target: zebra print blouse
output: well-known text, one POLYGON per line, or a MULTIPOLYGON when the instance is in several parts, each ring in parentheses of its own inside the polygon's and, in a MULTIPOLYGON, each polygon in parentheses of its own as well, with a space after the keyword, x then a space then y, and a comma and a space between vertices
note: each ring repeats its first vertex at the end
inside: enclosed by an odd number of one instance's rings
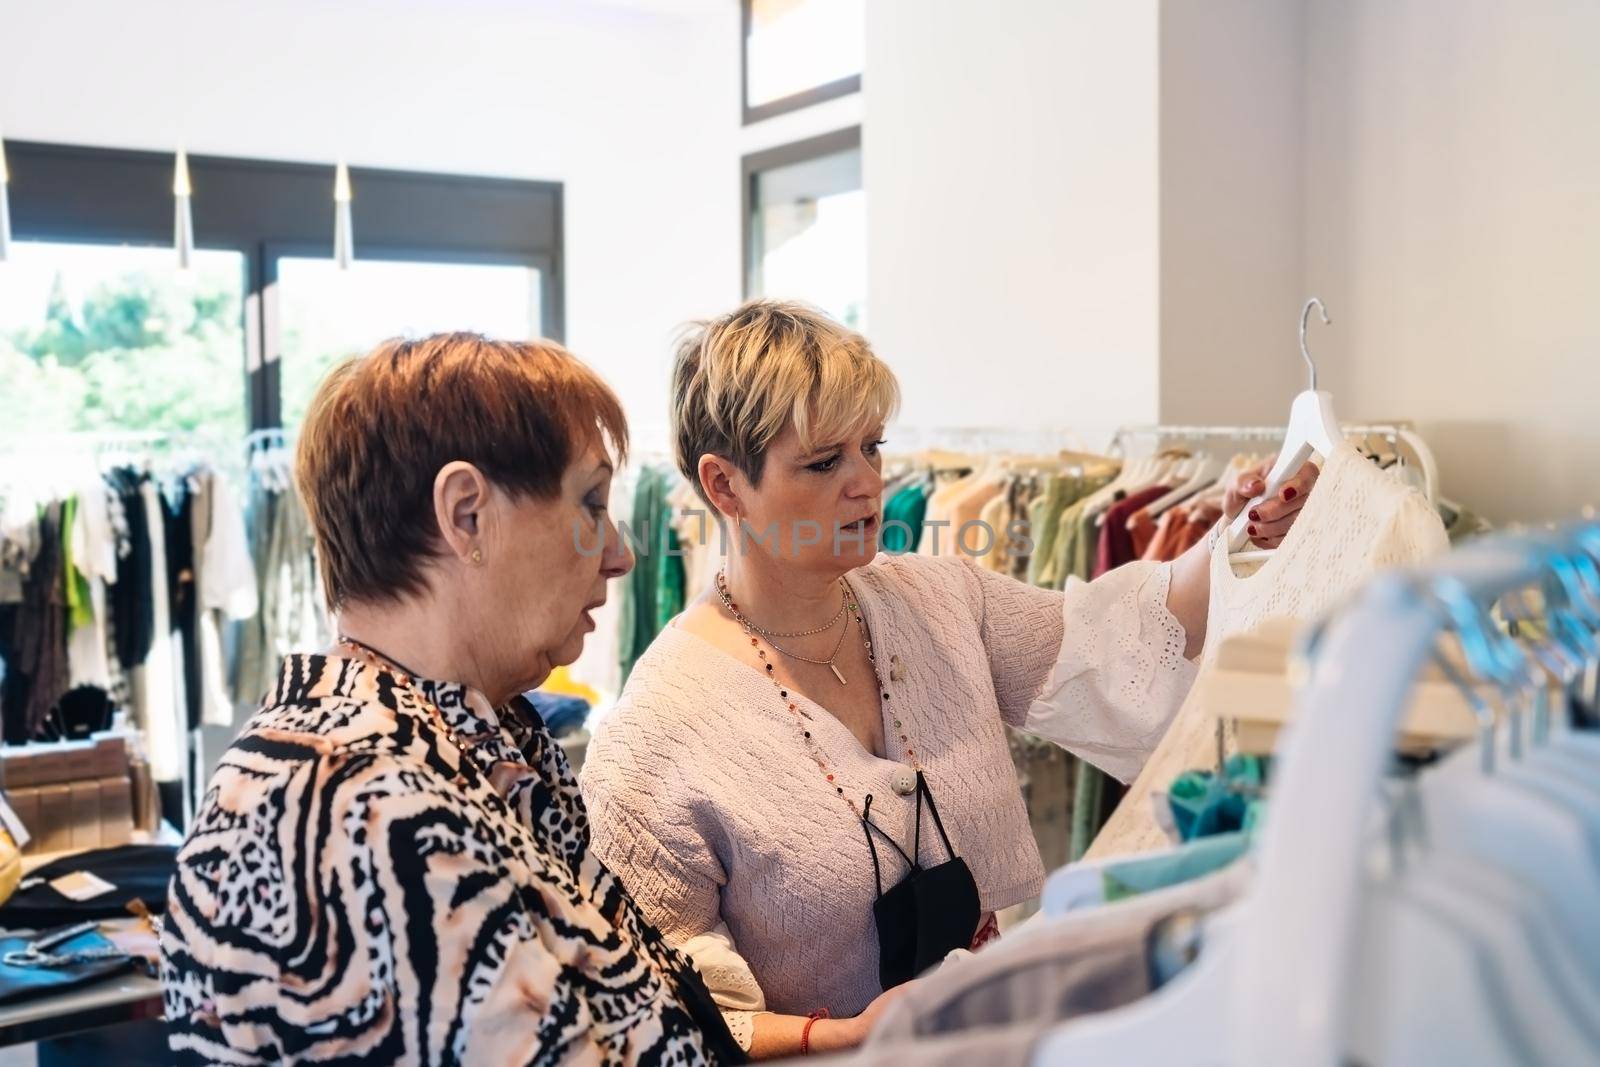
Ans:
POLYGON ((171 1046, 177 1063, 460 1063, 711 1064, 743 1060, 695 971, 643 918, 622 886, 589 849, 588 821, 574 776, 534 710, 520 699, 497 711, 477 692, 460 685, 419 683, 469 751, 467 759, 437 731, 432 714, 389 671, 350 659, 301 654, 285 659, 277 685, 223 758, 179 857, 162 938, 162 975, 171 1046))

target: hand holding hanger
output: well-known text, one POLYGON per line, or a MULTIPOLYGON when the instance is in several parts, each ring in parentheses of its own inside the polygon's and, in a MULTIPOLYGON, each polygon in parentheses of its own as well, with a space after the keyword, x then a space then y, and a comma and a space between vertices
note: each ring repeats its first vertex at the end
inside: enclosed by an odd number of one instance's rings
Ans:
MULTIPOLYGON (((1272 498, 1263 500, 1250 510, 1247 532, 1253 546, 1264 549, 1276 548, 1280 545, 1308 499, 1320 474, 1319 467, 1307 460, 1298 472, 1286 481, 1272 498)), ((1250 501, 1265 491, 1269 461, 1239 475, 1225 493, 1224 512, 1226 521, 1231 523, 1250 501)))

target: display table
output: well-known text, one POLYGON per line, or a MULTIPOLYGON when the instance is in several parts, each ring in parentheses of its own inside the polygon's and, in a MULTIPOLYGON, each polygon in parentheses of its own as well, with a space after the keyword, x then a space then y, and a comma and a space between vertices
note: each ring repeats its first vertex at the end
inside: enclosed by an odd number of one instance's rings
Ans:
POLYGON ((163 1010, 160 981, 137 973, 133 973, 116 979, 109 979, 87 988, 35 999, 9 1006, 0 1006, 0 1047, 43 1041, 102 1027, 161 1018, 163 1010))

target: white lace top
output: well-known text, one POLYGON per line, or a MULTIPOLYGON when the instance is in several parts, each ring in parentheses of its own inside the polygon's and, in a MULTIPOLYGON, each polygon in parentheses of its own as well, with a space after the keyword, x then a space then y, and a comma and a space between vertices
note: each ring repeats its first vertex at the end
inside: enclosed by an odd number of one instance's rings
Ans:
MULTIPOLYGON (((817 773, 794 723, 760 670, 671 625, 638 661, 616 710, 601 723, 589 748, 582 784, 593 827, 593 846, 668 939, 687 948, 740 1041, 748 1045, 753 1012, 857 1014, 880 992, 872 864, 861 824, 817 773)), ((1137 772, 1191 685, 1195 668, 1183 658, 1185 631, 1165 608, 1171 568, 1138 562, 1059 592, 1038 589, 976 566, 965 556, 928 557, 881 556, 848 576, 881 657, 897 654, 904 669, 899 681, 889 681, 893 713, 910 728, 886 733, 887 760, 872 755, 827 711, 805 702, 832 770, 855 797, 872 792, 874 821, 900 840, 911 840, 914 803, 889 786, 907 747, 915 747, 954 847, 974 872, 983 911, 995 911, 1037 895, 1044 877, 1007 744, 1004 723, 1040 733, 1125 780, 1137 772)))
MULTIPOLYGON (((1325 460, 1320 478, 1292 529, 1268 560, 1242 573, 1235 572, 1224 540, 1219 540, 1211 560, 1211 590, 1203 671, 1224 637, 1256 629, 1272 619, 1310 620, 1328 610, 1383 568, 1414 563, 1448 550, 1448 539, 1438 514, 1421 493, 1375 465, 1346 444, 1325 460)), ((1152 850, 1170 843, 1155 818, 1153 792, 1166 789, 1184 770, 1215 767, 1219 751, 1218 725, 1204 708, 1190 702, 1180 712, 1086 856, 1092 858, 1152 850)), ((1231 747, 1231 739, 1224 735, 1219 742, 1224 751, 1231 747)))

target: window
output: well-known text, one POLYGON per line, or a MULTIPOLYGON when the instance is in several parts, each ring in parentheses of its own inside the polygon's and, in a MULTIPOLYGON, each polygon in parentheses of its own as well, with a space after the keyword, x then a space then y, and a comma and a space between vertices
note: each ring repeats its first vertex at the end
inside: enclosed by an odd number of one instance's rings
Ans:
POLYGON ((246 257, 235 251, 198 250, 188 271, 177 271, 173 249, 22 240, 13 244, 9 261, 0 267, 0 428, 48 434, 95 430, 188 431, 240 438, 246 429, 245 346, 242 307, 247 285, 246 257))
POLYGON ((0 269, 0 434, 107 429, 232 433, 283 426, 285 395, 295 419, 330 361, 393 335, 465 328, 507 337, 564 336, 562 188, 558 183, 352 168, 355 264, 346 272, 331 265, 334 166, 298 164, 190 155, 197 254, 189 272, 177 271, 173 239, 172 155, 12 141, 6 143, 14 237, 12 260, 0 269))
POLYGON ((744 120, 746 124, 860 90, 863 64, 865 0, 743 0, 743 29, 744 120))
POLYGON ((859 127, 748 156, 744 158, 745 218, 745 295, 802 300, 815 305, 854 330, 866 329, 866 225, 859 127))
POLYGON ((368 350, 379 341, 398 336, 416 337, 442 331, 465 330, 505 339, 529 339, 543 335, 540 270, 520 265, 371 260, 357 259, 348 271, 340 271, 331 259, 283 256, 277 260, 276 302, 283 394, 282 413, 285 426, 298 425, 321 378, 338 359, 368 350))

